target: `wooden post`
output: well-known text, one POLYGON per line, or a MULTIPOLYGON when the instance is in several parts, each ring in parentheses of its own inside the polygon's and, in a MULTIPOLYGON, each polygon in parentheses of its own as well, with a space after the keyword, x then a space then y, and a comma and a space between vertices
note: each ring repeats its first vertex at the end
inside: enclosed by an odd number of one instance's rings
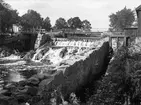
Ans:
POLYGON ((127 46, 129 46, 131 42, 131 37, 127 37, 127 46))
POLYGON ((30 36, 30 50, 33 50, 35 47, 34 48, 36 40, 39 40, 37 38, 37 34, 36 33, 32 33, 30 36))
POLYGON ((109 44, 112 48, 112 37, 109 37, 109 44))
POLYGON ((124 46, 127 46, 127 43, 126 36, 124 36, 124 46))
POLYGON ((138 36, 141 36, 141 5, 136 8, 136 9, 138 20, 138 36))
POLYGON ((117 35, 117 50, 119 46, 119 37, 117 35))
POLYGON ((141 36, 141 11, 139 11, 138 14, 138 35, 141 36))

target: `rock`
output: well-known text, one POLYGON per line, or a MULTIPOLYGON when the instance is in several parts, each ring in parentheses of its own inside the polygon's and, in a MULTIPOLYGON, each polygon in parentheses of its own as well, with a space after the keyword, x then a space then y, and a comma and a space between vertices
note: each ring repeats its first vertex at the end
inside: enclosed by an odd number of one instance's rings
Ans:
POLYGON ((16 91, 13 93, 17 95, 18 94, 26 94, 28 90, 28 88, 31 86, 26 86, 22 87, 17 87, 17 91, 16 91))
POLYGON ((1 91, 0 89, 0 94, 3 94, 9 91, 7 90, 2 89, 1 91))
POLYGON ((25 86, 27 83, 27 81, 23 80, 19 82, 20 87, 21 86, 25 86))
POLYGON ((49 71, 44 71, 49 75, 53 75, 58 71, 56 70, 47 70, 49 71))
POLYGON ((40 53, 43 55, 49 51, 49 47, 45 47, 43 50, 42 49, 40 53))
MULTIPOLYGON (((63 71, 59 70, 61 71, 57 71, 56 76, 55 74, 53 81, 52 79, 51 84, 53 84, 53 86, 57 87, 57 86, 65 84, 65 78, 63 74, 63 71)), ((53 88, 52 86, 51 88, 53 88)))
MULTIPOLYGON (((41 48, 36 51, 40 50, 38 51, 40 52, 36 55, 35 60, 40 60, 44 55, 44 54, 48 52, 49 48, 50 47, 46 47, 42 49, 42 46, 41 48)), ((43 61, 43 60, 42 59, 42 61, 43 61)))
POLYGON ((62 50, 59 55, 62 59, 68 51, 66 47, 63 49, 62 50))
POLYGON ((40 60, 43 56, 40 52, 35 58, 35 60, 40 60))
POLYGON ((18 101, 19 100, 15 99, 15 97, 9 100, 9 105, 19 105, 18 101))
POLYGON ((36 51, 32 50, 26 54, 26 55, 22 58, 26 60, 32 59, 33 55, 34 57, 35 52, 36 51))
POLYGON ((46 59, 42 59, 41 62, 49 65, 50 64, 51 64, 50 60, 46 59))
POLYGON ((8 101, 6 100, 4 100, 0 99, 0 105, 9 105, 8 101))
POLYGON ((9 91, 6 91, 2 94, 9 97, 13 94, 9 91))
POLYGON ((41 74, 37 74, 32 77, 34 77, 39 79, 39 81, 41 81, 45 79, 51 78, 52 76, 47 73, 43 73, 41 74))
POLYGON ((0 105, 9 105, 9 101, 7 101, 11 98, 10 97, 2 95, 0 95, 0 105))
POLYGON ((51 36, 45 34, 41 36, 40 45, 38 46, 41 46, 45 44, 46 43, 47 43, 49 47, 49 43, 46 42, 51 42, 52 40, 51 36))
POLYGON ((38 85, 39 81, 40 83, 39 79, 34 76, 32 77, 27 80, 27 84, 30 85, 38 85))
POLYGON ((7 84, 4 88, 9 90, 15 88, 17 86, 14 84, 7 84))
POLYGON ((40 95, 42 96, 42 92, 45 90, 48 90, 49 88, 48 84, 53 80, 53 76, 52 78, 45 79, 40 82, 39 85, 39 87, 38 90, 39 88, 38 95, 40 95))
MULTIPOLYGON (((31 100, 31 103, 30 104, 34 105, 39 102, 41 99, 41 97, 39 96, 33 96, 31 100)), ((38 105, 39 104, 37 104, 37 105, 38 105)))
POLYGON ((48 92, 49 89, 53 89, 52 90, 56 88, 58 86, 65 83, 65 78, 62 71, 58 71, 56 75, 53 77, 49 79, 46 79, 42 81, 41 82, 39 85, 39 90, 42 91, 44 90, 44 88, 45 86, 45 90, 47 90, 48 92))
POLYGON ((35 105, 44 105, 44 101, 42 100, 36 103, 33 104, 35 105))
POLYGON ((52 89, 52 90, 57 88, 58 86, 62 86, 62 90, 61 88, 64 97, 65 97, 69 94, 73 92, 76 92, 78 97, 84 97, 85 93, 84 90, 86 89, 79 90, 82 88, 86 88, 84 87, 90 88, 86 86, 88 86, 92 85, 93 81, 97 80, 102 75, 106 72, 107 67, 110 60, 109 55, 109 43, 108 42, 104 43, 102 47, 94 51, 87 57, 83 60, 80 60, 76 62, 72 65, 69 65, 71 66, 65 68, 65 71, 64 69, 60 70, 58 70, 53 78, 54 79, 47 79, 42 81, 39 85, 39 87, 40 93, 44 92, 44 90, 48 91, 48 90, 52 89))
POLYGON ((0 48, 0 59, 2 57, 6 57, 11 55, 13 53, 12 50, 7 47, 3 46, 0 48))
POLYGON ((27 94, 33 96, 35 96, 37 94, 38 90, 38 88, 36 87, 29 87, 27 91, 27 94))
POLYGON ((23 103, 28 101, 31 97, 28 95, 24 94, 20 94, 16 96, 16 98, 18 102, 19 103, 23 103))

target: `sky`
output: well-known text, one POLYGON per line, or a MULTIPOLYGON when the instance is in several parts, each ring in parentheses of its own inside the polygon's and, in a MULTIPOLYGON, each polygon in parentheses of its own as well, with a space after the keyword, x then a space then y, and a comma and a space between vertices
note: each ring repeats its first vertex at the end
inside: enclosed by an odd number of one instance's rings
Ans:
POLYGON ((89 20, 92 26, 93 30, 101 30, 99 29, 105 30, 109 28, 109 23, 110 25, 109 19, 109 15, 118 11, 124 8, 125 6, 133 10, 140 5, 141 5, 141 1, 139 0, 3 0, 7 3, 11 5, 13 9, 17 9, 19 13, 20 17, 21 16, 26 13, 28 9, 32 9, 36 11, 41 14, 42 17, 44 18, 48 16, 50 18, 52 26, 54 26, 56 20, 61 17, 66 19, 67 20, 72 17, 74 17, 78 16, 81 20, 85 20, 85 19, 89 20))

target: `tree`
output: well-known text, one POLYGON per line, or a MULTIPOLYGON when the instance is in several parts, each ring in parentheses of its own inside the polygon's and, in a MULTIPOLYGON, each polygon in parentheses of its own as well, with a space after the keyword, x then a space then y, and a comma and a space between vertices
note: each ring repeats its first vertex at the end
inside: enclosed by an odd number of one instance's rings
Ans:
POLYGON ((141 68, 140 62, 141 58, 140 59, 141 55, 139 53, 135 52, 131 54, 131 52, 127 47, 123 46, 114 54, 114 59, 107 70, 107 75, 106 75, 95 83, 96 84, 95 89, 96 87, 96 90, 90 100, 91 101, 93 102, 93 105, 140 105, 141 101, 140 96, 141 98, 141 70, 138 68, 141 68))
POLYGON ((11 19, 9 21, 11 25, 15 24, 19 24, 20 20, 20 16, 19 18, 17 10, 13 10, 9 11, 11 12, 11 19))
POLYGON ((13 24, 17 24, 19 21, 19 17, 17 11, 18 10, 13 10, 10 5, 6 3, 3 1, 1 1, 0 4, 0 30, 3 32, 9 31, 10 27, 11 29, 13 24))
POLYGON ((9 11, 5 9, 1 11, 0 12, 1 25, 1 31, 3 32, 7 31, 7 30, 9 27, 9 22, 11 15, 9 11))
POLYGON ((71 18, 66 22, 68 23, 68 27, 72 29, 76 29, 79 28, 79 30, 82 26, 82 23, 79 17, 73 17, 75 18, 71 18))
POLYGON ((90 31, 92 27, 91 28, 91 23, 87 20, 83 20, 82 23, 82 29, 86 31, 90 31))
POLYGON ((43 20, 42 28, 46 29, 46 31, 50 31, 51 30, 51 26, 50 19, 51 18, 47 17, 43 20))
POLYGON ((63 18, 59 18, 58 20, 57 18, 55 25, 56 29, 64 29, 68 27, 67 24, 66 20, 63 18))
POLYGON ((33 10, 28 10, 27 13, 22 16, 21 21, 21 25, 22 25, 24 29, 33 29, 40 28, 42 25, 42 19, 40 15, 40 14, 33 10))
POLYGON ((132 26, 132 24, 134 21, 135 20, 134 13, 131 9, 127 9, 125 6, 125 8, 115 13, 116 14, 113 13, 109 16, 110 20, 110 29, 117 31, 123 31, 124 29, 124 28, 132 26))
POLYGON ((2 0, 0 0, 0 10, 6 9, 5 8, 3 4, 5 2, 2 0))

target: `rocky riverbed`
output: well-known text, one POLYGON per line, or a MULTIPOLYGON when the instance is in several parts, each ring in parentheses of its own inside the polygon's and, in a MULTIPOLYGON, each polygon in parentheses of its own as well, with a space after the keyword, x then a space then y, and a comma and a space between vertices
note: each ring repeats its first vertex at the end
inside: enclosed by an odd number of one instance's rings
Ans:
MULTIPOLYGON (((59 103, 65 102, 66 98, 68 101, 70 94, 74 92, 82 101, 83 99, 82 94, 85 90, 83 88, 89 85, 91 85, 91 82, 96 79, 101 75, 105 73, 108 63, 110 59, 110 54, 109 52, 110 50, 108 42, 104 44, 105 40, 104 38, 103 40, 97 41, 99 46, 89 47, 84 47, 86 46, 81 47, 82 44, 83 46, 83 42, 77 46, 72 46, 74 47, 68 46, 64 47, 58 46, 49 47, 45 45, 39 48, 35 51, 31 51, 29 52, 24 56, 18 56, 12 55, 5 57, 1 57, 0 60, 1 77, 0 84, 0 99, 1 104, 14 105, 26 104, 27 103, 33 105, 43 105, 45 104, 54 102, 59 103), (53 99, 57 99, 55 100, 53 101, 53 99)), ((96 45, 97 43, 91 43, 87 45, 93 46, 92 45, 96 45)), ((61 42, 56 42, 56 44, 60 43, 61 42)))

